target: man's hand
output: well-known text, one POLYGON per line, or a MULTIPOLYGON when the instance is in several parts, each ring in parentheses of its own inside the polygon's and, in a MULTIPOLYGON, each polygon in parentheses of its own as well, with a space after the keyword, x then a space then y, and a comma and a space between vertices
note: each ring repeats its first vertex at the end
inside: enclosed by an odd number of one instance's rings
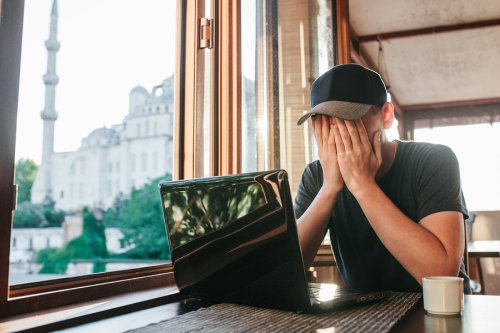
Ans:
POLYGON ((318 115, 313 118, 314 129, 314 133, 316 140, 318 149, 318 153, 323 172, 323 191, 330 193, 337 193, 341 191, 344 185, 344 182, 341 175, 337 159, 337 151, 334 132, 334 121, 332 117, 322 115, 318 115))
POLYGON ((350 191, 355 195, 357 191, 362 190, 366 185, 374 182, 378 170, 382 162, 381 141, 381 131, 376 131, 372 139, 373 143, 373 149, 364 124, 360 119, 353 121, 347 121, 336 118, 334 129, 334 136, 338 163, 343 180, 350 191))

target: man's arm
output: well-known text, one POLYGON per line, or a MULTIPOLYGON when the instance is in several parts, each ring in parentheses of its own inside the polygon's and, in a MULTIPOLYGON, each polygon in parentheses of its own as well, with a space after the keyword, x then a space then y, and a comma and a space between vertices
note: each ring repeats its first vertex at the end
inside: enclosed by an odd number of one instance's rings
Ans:
POLYGON ((333 130, 333 118, 319 115, 314 117, 313 122, 315 138, 317 143, 319 156, 323 173, 323 185, 313 201, 302 216, 298 219, 297 224, 298 235, 303 257, 305 270, 310 267, 325 235, 333 208, 340 192, 344 185, 338 166, 335 140, 333 130))
POLYGON ((373 139, 373 149, 367 135, 366 130, 362 122, 358 120, 353 122, 345 121, 339 121, 334 129, 337 147, 339 166, 345 183, 360 205, 370 224, 381 241, 388 250, 409 273, 421 284, 422 276, 439 275, 457 275, 459 270, 464 247, 463 215, 459 212, 448 211, 431 214, 416 223, 406 216, 385 194, 376 183, 375 176, 381 163, 381 151, 380 132, 376 133, 373 139))
POLYGON ((328 224, 334 204, 337 201, 338 193, 329 192, 323 186, 317 196, 306 211, 297 221, 297 228, 304 264, 306 270, 310 267, 314 260, 316 254, 326 234, 328 224))
POLYGON ((463 217, 461 212, 447 211, 432 214, 425 217, 417 224, 402 213, 382 191, 379 186, 375 183, 365 187, 365 189, 354 194, 373 229, 386 248, 411 275, 421 284, 423 276, 447 275, 457 277, 464 249, 464 238, 463 217))

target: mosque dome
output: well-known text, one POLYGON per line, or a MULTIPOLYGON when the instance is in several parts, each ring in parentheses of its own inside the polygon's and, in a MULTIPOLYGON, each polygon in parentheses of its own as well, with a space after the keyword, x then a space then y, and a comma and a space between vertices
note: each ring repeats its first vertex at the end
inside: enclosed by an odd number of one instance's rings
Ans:
POLYGON ((94 139, 111 138, 114 136, 115 132, 115 130, 108 128, 104 127, 93 130, 87 137, 89 139, 94 139))
POLYGON ((131 90, 129 94, 133 94, 148 95, 148 93, 147 89, 140 85, 137 85, 131 90))
POLYGON ((129 114, 132 115, 136 115, 140 113, 141 106, 145 103, 149 95, 149 92, 143 86, 139 85, 138 85, 132 89, 129 94, 129 114))
POLYGON ((82 148, 101 146, 101 147, 108 146, 113 142, 117 132, 113 129, 104 127, 93 130, 86 138, 82 139, 82 148))

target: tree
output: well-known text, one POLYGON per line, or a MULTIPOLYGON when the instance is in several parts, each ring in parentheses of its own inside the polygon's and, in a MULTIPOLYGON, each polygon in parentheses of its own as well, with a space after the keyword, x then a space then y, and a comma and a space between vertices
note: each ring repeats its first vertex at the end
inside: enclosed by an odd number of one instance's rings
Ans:
POLYGON ((19 204, 14 212, 13 221, 13 228, 35 228, 44 227, 48 225, 48 224, 44 215, 44 208, 40 205, 36 205, 26 201, 19 204))
POLYGON ((55 203, 52 201, 46 201, 42 204, 32 204, 31 202, 25 201, 18 205, 18 206, 14 212, 13 221, 13 228, 35 228, 56 227, 60 227, 65 218, 66 213, 63 211, 55 209, 55 203))
POLYGON ((122 221, 120 219, 120 212, 126 205, 128 201, 127 197, 122 193, 120 192, 115 198, 112 205, 109 209, 104 212, 104 218, 105 226, 109 228, 113 228, 114 227, 119 228, 122 221))
POLYGON ((31 189, 37 175, 38 167, 34 161, 30 159, 19 159, 16 164, 15 171, 15 182, 18 186, 18 194, 17 203, 20 204, 24 202, 31 202, 31 189))
POLYGON ((102 219, 98 219, 96 216, 97 212, 93 212, 86 208, 84 208, 82 213, 83 225, 82 235, 72 240, 67 244, 66 249, 68 252, 71 259, 99 259, 106 258, 108 254, 107 252, 106 243, 105 228, 102 219))
POLYGON ((72 259, 90 259, 94 262, 93 269, 94 273, 105 271, 105 263, 101 260, 108 256, 106 245, 106 239, 103 221, 96 216, 100 212, 93 212, 84 207, 82 214, 83 226, 82 234, 78 237, 70 241, 64 248, 60 249, 47 248, 42 250, 37 253, 36 262, 44 264, 38 273, 65 274, 69 263, 72 259))
POLYGON ((55 202, 52 198, 48 197, 44 200, 44 201, 42 205, 43 207, 44 216, 47 222, 47 226, 50 227, 60 227, 64 221, 66 214, 64 211, 56 209, 55 206, 55 202))
POLYGON ((70 260, 70 257, 65 248, 61 249, 50 248, 46 248, 37 252, 36 261, 38 263, 43 264, 42 268, 40 269, 39 274, 65 274, 70 260))
POLYGON ((138 259, 169 259, 170 255, 166 238, 166 234, 163 217, 163 213, 158 188, 158 183, 163 180, 171 180, 171 174, 166 174, 165 176, 154 179, 139 189, 133 189, 128 200, 121 199, 114 202, 119 203, 119 206, 111 208, 105 213, 105 222, 107 226, 111 225, 118 226, 124 235, 122 242, 124 246, 131 249, 120 256, 122 257, 138 259))

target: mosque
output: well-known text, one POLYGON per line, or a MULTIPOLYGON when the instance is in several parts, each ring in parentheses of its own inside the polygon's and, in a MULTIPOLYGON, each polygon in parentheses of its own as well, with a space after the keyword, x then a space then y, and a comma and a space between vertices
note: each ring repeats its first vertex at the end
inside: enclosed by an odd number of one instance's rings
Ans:
POLYGON ((55 107, 55 90, 59 79, 56 73, 56 56, 60 46, 57 36, 58 12, 55 0, 51 12, 50 35, 45 44, 48 54, 47 71, 43 78, 45 86, 45 106, 41 114, 43 125, 42 159, 37 176, 32 188, 31 199, 33 203, 41 203, 48 199, 55 200, 56 208, 74 212, 84 206, 95 208, 109 208, 117 196, 129 194, 132 188, 138 188, 153 179, 171 173, 173 164, 173 106, 174 76, 172 75, 150 91, 138 85, 129 92, 129 110, 122 123, 95 129, 86 137, 82 139, 81 145, 76 151, 62 152, 54 152, 54 124, 58 117, 55 107))

